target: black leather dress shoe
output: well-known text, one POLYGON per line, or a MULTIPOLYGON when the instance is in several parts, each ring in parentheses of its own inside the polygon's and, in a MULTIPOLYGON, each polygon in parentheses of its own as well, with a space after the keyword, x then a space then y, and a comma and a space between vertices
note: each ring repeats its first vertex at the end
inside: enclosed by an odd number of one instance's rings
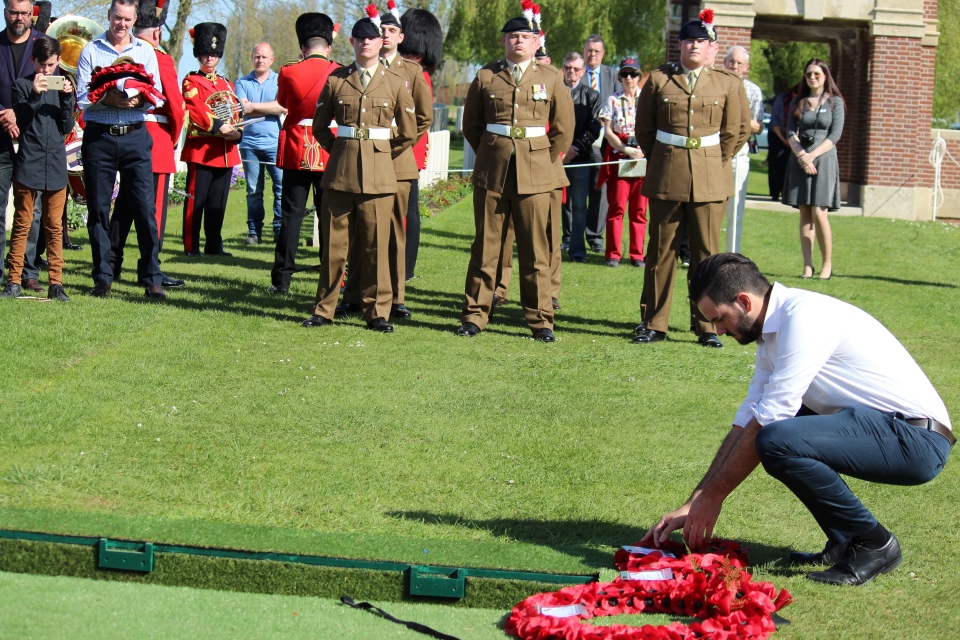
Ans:
POLYGON ((383 318, 378 318, 373 321, 367 323, 367 329, 383 333, 390 333, 394 332, 394 327, 383 318))
POLYGON ((204 253, 207 255, 226 257, 233 257, 233 254, 226 251, 222 249, 215 251, 205 251, 204 253))
POLYGON ((167 296, 166 295, 161 285, 149 285, 145 287, 145 297, 160 300, 165 300, 167 296))
POLYGON ((819 552, 792 552, 789 557, 790 562, 794 564, 802 564, 821 565, 830 567, 838 563, 841 559, 848 546, 848 542, 838 543, 834 543, 829 540, 823 550, 819 552))
POLYGON ((723 345, 716 334, 710 333, 704 333, 697 337, 699 344, 705 347, 714 348, 722 348, 723 345))
POLYGON ((22 295, 22 288, 20 285, 13 282, 7 282, 4 288, 0 294, 0 298, 16 298, 22 295))
POLYGON ((187 251, 185 252, 185 256, 193 258, 199 258, 204 256, 205 255, 198 250, 194 250, 192 251, 187 251))
POLYGON ((356 314, 362 311, 361 305, 347 302, 340 302, 335 309, 335 317, 347 316, 352 314, 356 314))
POLYGON ((456 331, 456 335, 463 337, 474 337, 480 332, 480 328, 475 324, 471 322, 464 322, 456 331))
POLYGON ((71 242, 67 242, 63 244, 63 249, 69 250, 78 251, 83 249, 83 245, 75 244, 71 242))
POLYGON ((106 297, 110 294, 111 290, 111 285, 107 284, 101 282, 96 284, 90 293, 91 296, 96 297, 106 297))
POLYGON ((185 281, 181 279, 177 279, 169 277, 165 274, 161 273, 161 286, 165 288, 179 288, 185 286, 185 281))
POLYGON ((897 568, 902 563, 902 556, 898 541, 894 535, 890 533, 890 538, 881 549, 869 549, 856 542, 850 542, 840 562, 825 571, 810 573, 807 577, 812 580, 823 583, 842 585, 864 585, 883 573, 887 573, 897 568))
POLYGON ((289 287, 275 285, 271 285, 266 291, 271 294, 281 295, 285 295, 289 293, 289 287))
POLYGON ((333 321, 318 315, 312 315, 311 317, 305 320, 301 324, 305 327, 318 327, 333 324, 333 321))
POLYGON ((556 297, 552 297, 552 308, 555 310, 560 310, 561 308, 557 298, 556 297))
POLYGON ((70 299, 65 292, 63 286, 58 284, 55 284, 50 286, 48 294, 49 299, 58 301, 63 302, 69 302, 70 299))
POLYGON ((508 299, 504 297, 494 294, 492 301, 492 307, 494 308, 501 305, 508 303, 508 299))
POLYGON ((535 341, 547 343, 553 343, 556 339, 551 329, 545 328, 540 328, 533 332, 533 337, 535 341))
POLYGON ((666 332, 656 331, 656 330, 644 328, 643 330, 636 334, 632 341, 634 343, 642 344, 653 343, 665 340, 667 336, 666 332))
POLYGON ((412 314, 405 306, 404 304, 392 304, 391 309, 390 315, 392 318, 403 319, 410 319, 412 314))

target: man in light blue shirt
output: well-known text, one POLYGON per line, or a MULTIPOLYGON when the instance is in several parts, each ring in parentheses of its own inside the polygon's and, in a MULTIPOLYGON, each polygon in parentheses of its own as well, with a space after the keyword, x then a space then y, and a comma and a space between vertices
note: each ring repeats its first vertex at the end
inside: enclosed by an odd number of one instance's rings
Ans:
POLYGON ((120 172, 120 188, 136 209, 132 214, 141 255, 138 271, 139 280, 146 283, 146 297, 164 299, 158 256, 159 243, 156 219, 152 166, 152 139, 145 126, 145 112, 156 105, 147 102, 142 94, 130 95, 114 88, 106 91, 98 101, 91 103, 89 85, 95 68, 111 67, 119 57, 129 57, 152 75, 157 94, 162 94, 157 58, 153 46, 131 35, 137 16, 136 0, 113 0, 108 11, 108 29, 102 36, 93 40, 84 47, 78 61, 77 101, 83 113, 86 124, 81 150, 84 161, 84 182, 88 203, 88 228, 93 256, 93 277, 95 285, 91 293, 94 297, 105 297, 110 294, 114 276, 111 264, 111 243, 109 229, 110 208, 116 173, 120 172))
POLYGON ((249 234, 246 243, 251 245, 260 244, 265 214, 264 201, 265 173, 269 173, 273 186, 273 240, 279 235, 281 216, 282 172, 276 165, 276 157, 281 126, 280 117, 287 112, 276 100, 278 88, 278 74, 270 68, 275 59, 272 46, 267 42, 260 42, 254 48, 252 54, 253 71, 236 82, 235 91, 243 106, 246 117, 265 117, 263 121, 246 126, 239 147, 246 183, 249 234))

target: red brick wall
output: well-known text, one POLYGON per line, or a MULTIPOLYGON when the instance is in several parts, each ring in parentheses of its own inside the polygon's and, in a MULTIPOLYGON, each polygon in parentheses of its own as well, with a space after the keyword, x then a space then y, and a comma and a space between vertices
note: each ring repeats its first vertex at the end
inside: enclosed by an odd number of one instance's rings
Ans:
POLYGON ((869 117, 866 122, 848 121, 845 127, 845 137, 856 136, 862 131, 866 133, 864 182, 872 185, 905 187, 930 186, 933 175, 926 160, 930 149, 929 134, 931 124, 934 63, 934 48, 922 46, 919 39, 895 37, 874 37, 870 46, 871 71, 869 76, 868 103, 869 117))

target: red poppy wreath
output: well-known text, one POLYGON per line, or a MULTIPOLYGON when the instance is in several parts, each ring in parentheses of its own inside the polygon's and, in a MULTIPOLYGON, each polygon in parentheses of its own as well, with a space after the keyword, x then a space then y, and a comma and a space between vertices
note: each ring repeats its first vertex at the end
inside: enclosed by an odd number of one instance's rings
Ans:
POLYGON ((611 583, 592 583, 563 588, 559 591, 531 596, 514 608, 506 624, 506 632, 523 640, 763 640, 775 631, 772 614, 793 601, 786 589, 777 593, 772 583, 754 582, 746 569, 746 549, 735 542, 715 540, 704 554, 684 554, 684 546, 671 542, 658 550, 627 546, 618 550, 613 563, 622 575, 611 583), (596 617, 639 613, 656 612, 696 618, 689 626, 677 621, 667 625, 634 627, 624 625, 596 626, 580 622, 596 617))

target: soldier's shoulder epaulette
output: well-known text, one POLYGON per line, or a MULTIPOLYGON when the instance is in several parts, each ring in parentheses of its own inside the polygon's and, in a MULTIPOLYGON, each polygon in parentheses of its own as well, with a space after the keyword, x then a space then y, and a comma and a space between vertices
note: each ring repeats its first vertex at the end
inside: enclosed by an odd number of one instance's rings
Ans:
POLYGON ((733 78, 740 82, 744 81, 739 75, 735 73, 724 68, 712 68, 712 71, 716 72, 723 75, 733 78))
POLYGON ((418 63, 412 60, 405 59, 398 56, 395 61, 395 64, 393 65, 401 68, 406 68, 407 73, 422 73, 422 66, 418 63))
POLYGON ((507 66, 506 60, 497 60, 499 61, 492 62, 482 67, 479 71, 490 71, 495 73, 498 72, 507 66))
POLYGON ((671 75, 682 72, 682 68, 680 64, 676 62, 669 62, 661 65, 654 69, 650 74, 656 73, 660 73, 666 75, 671 75))
POLYGON ((344 79, 350 76, 354 71, 354 64, 339 67, 330 73, 329 77, 343 78, 344 79))
POLYGON ((282 67, 286 67, 298 64, 303 61, 303 59, 299 59, 297 60, 293 60, 283 64, 282 67))
POLYGON ((535 68, 548 74, 555 76, 560 76, 561 72, 555 67, 551 65, 534 62, 535 68))

